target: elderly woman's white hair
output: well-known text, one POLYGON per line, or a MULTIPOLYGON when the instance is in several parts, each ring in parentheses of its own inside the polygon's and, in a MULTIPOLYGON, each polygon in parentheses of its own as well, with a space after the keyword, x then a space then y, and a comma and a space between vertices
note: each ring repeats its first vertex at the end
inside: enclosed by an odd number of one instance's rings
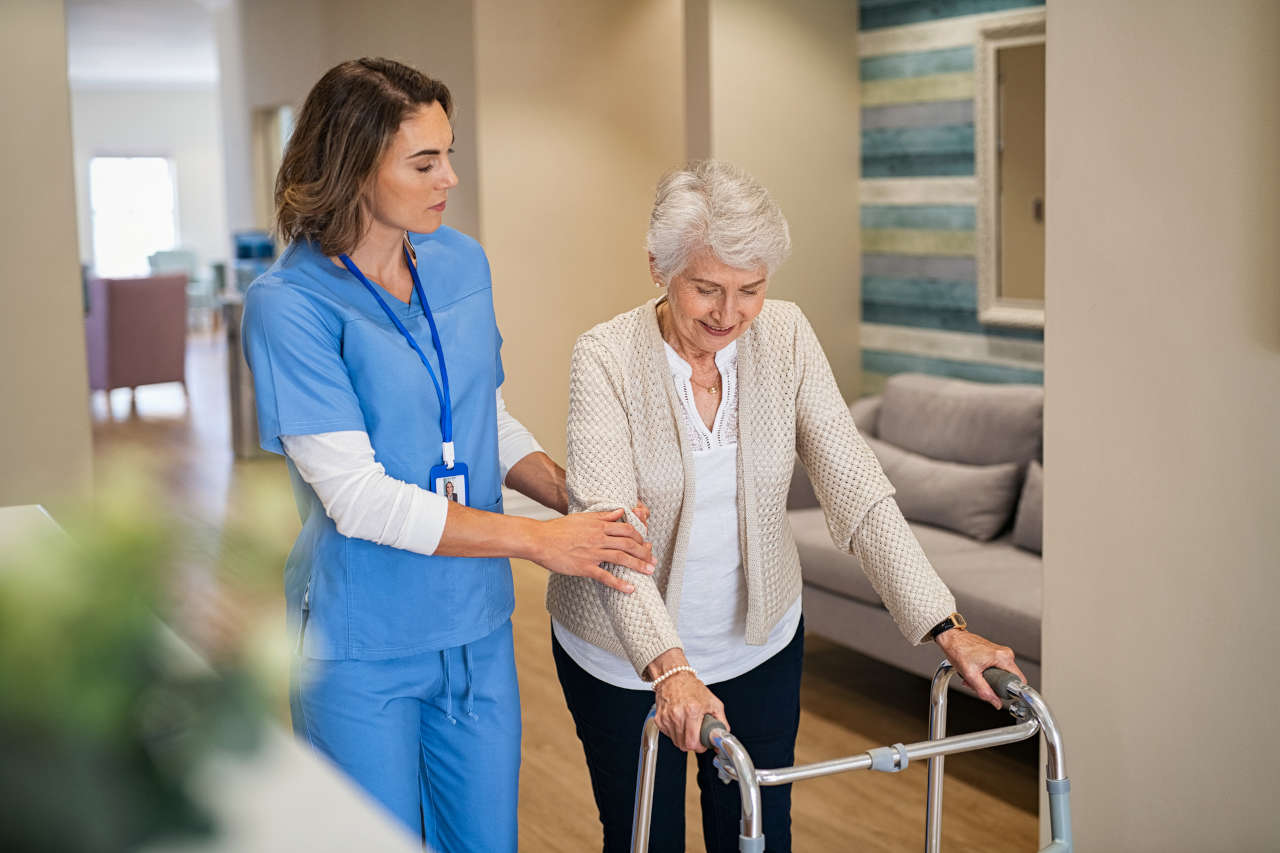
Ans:
POLYGON ((646 241, 658 277, 664 285, 687 267, 694 255, 707 248, 723 263, 738 269, 754 269, 764 265, 770 277, 789 254, 791 246, 788 224, 781 210, 763 186, 739 168, 718 160, 701 160, 664 176, 658 186, 646 241))

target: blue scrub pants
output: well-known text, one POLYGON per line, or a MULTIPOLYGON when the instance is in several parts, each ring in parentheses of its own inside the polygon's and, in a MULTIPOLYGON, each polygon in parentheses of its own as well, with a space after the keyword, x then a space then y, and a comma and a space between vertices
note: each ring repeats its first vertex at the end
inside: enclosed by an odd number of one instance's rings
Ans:
POLYGON ((432 849, 447 853, 516 851, 521 722, 511 625, 510 620, 485 638, 465 646, 389 660, 324 660, 296 657, 291 688, 291 708, 294 731, 341 768, 432 849))

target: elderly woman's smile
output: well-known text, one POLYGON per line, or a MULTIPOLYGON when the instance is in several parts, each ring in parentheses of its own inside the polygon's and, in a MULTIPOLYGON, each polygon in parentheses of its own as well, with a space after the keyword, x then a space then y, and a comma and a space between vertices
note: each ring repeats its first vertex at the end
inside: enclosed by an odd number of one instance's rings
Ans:
POLYGON ((666 337, 673 340, 673 346, 690 360, 719 351, 742 334, 761 311, 767 288, 767 268, 741 269, 726 264, 709 251, 702 251, 695 255, 683 272, 671 277, 668 287, 668 299, 659 308, 659 321, 666 337))

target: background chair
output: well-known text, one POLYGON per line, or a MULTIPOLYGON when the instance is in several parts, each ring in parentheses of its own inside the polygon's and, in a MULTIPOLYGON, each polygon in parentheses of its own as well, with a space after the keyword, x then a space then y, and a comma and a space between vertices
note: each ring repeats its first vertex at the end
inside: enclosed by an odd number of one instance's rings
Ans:
POLYGON ((90 306, 86 319, 86 339, 91 390, 106 390, 167 382, 181 382, 186 394, 185 371, 187 293, 187 275, 178 273, 140 278, 94 278, 89 281, 90 306))
POLYGON ((218 279, 207 271, 198 269, 197 257, 194 251, 182 249, 156 251, 147 258, 152 276, 181 272, 187 276, 187 323, 190 328, 204 330, 209 329, 216 330, 218 326, 218 279))

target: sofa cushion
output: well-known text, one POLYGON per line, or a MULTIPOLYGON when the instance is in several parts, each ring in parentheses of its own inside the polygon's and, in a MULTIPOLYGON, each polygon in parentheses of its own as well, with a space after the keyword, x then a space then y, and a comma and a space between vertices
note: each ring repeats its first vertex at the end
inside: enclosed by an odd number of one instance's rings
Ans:
POLYGON ((884 441, 868 437, 868 442, 896 491, 897 501, 906 519, 946 528, 982 541, 990 540, 1009 524, 1019 492, 1019 465, 1013 462, 996 465, 978 466, 938 460, 904 450, 884 441))
POLYGON ((889 378, 883 393, 876 424, 877 437, 900 447, 932 458, 974 465, 987 465, 1010 462, 1025 463, 1041 458, 1043 423, 1043 388, 1031 385, 977 383, 917 374, 898 374, 889 378))
POLYGON ((1042 553, 1043 501, 1043 467, 1038 461, 1032 461, 1029 468, 1017 509, 1012 538, 1014 544, 1038 554, 1042 553))
POLYGON ((787 502, 788 510, 819 507, 820 505, 810 480, 798 456, 796 457, 787 502))
POLYGON ((1040 557, 1015 546, 1006 538, 984 545, 979 552, 961 553, 933 564, 956 598, 957 608, 967 619, 972 630, 993 641, 1012 647, 1017 654, 1039 661, 1041 657, 1040 632, 1042 609, 1042 562, 1040 557))
POLYGON ((852 416, 858 431, 865 437, 873 437, 877 435, 877 423, 881 399, 879 395, 858 398, 849 407, 852 416))
MULTIPOLYGON (((965 615, 976 632, 1011 647, 1021 656, 1040 661, 1041 577, 1041 558, 1011 545, 1007 538, 984 544, 964 536, 924 524, 910 524, 913 531, 934 568, 955 596, 958 610, 965 615)), ((856 556, 840 552, 832 545, 821 509, 804 509, 789 513, 805 582, 875 607, 883 604, 866 577, 856 556)))

